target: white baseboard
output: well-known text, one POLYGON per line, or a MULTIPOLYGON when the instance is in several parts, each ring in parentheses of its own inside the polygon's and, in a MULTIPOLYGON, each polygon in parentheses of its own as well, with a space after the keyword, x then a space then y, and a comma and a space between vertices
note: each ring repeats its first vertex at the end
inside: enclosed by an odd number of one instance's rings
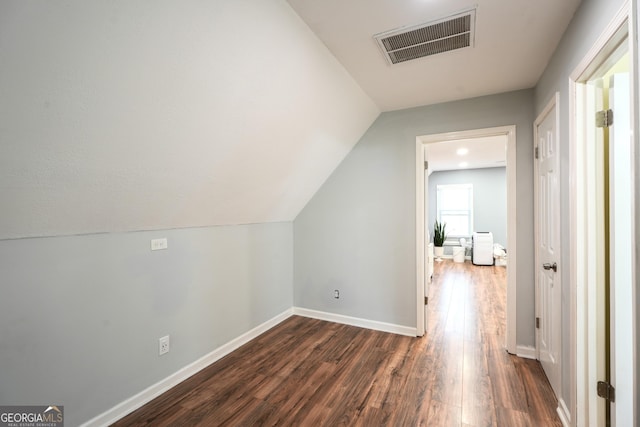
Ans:
MULTIPOLYGON (((444 260, 444 259, 449 260, 453 260, 453 255, 449 255, 443 254, 440 258, 444 260)), ((469 255, 465 255, 465 260, 471 260, 471 256, 469 255)), ((434 259, 435 261, 435 258, 434 259)))
POLYGON ((557 412, 563 426, 565 427, 569 427, 571 424, 571 415, 569 410, 566 405, 566 404, 562 398, 561 398, 559 399, 558 400, 558 405, 557 412))
POLYGON ((289 309, 221 346, 211 352, 160 381, 83 424, 82 427, 88 427, 107 426, 122 418, 160 395, 171 388, 225 356, 288 318, 293 314, 293 310, 289 309))
POLYGON ((342 315, 314 310, 298 307, 293 307, 293 314, 296 315, 348 325, 397 334, 402 335, 415 337, 417 333, 416 328, 376 321, 342 315))
POLYGON ((520 345, 516 347, 516 354, 518 357, 530 359, 536 359, 536 351, 535 347, 525 346, 520 346, 520 345))

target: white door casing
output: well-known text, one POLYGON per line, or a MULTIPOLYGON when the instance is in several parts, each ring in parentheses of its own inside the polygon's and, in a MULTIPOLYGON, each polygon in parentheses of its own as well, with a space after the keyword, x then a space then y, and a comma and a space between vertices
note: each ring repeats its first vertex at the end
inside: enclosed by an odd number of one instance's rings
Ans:
POLYGON ((561 376, 561 279, 560 215, 559 172, 558 102, 559 93, 554 97, 536 120, 534 127, 536 157, 534 171, 535 194, 536 254, 535 260, 536 284, 536 313, 537 319, 536 340, 536 352, 556 396, 560 396, 561 376))
POLYGON ((507 243, 510 261, 507 270, 507 303, 505 348, 509 353, 517 354, 518 350, 516 338, 517 322, 516 300, 517 294, 517 211, 516 195, 517 191, 516 144, 516 125, 505 126, 464 131, 457 131, 438 134, 416 136, 416 247, 417 323, 416 336, 424 335, 425 316, 424 303, 424 281, 426 270, 425 262, 426 258, 425 229, 425 186, 424 173, 425 145, 431 143, 504 135, 507 139, 507 243))

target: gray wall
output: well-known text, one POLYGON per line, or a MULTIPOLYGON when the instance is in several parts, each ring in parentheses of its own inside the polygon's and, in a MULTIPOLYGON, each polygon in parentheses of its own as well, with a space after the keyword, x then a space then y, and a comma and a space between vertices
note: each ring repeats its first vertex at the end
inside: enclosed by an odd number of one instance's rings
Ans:
POLYGON ((525 90, 515 92, 385 113, 378 118, 359 142, 294 221, 294 302, 296 306, 412 327, 416 327, 416 303, 415 154, 416 136, 510 125, 517 126, 517 181, 518 239, 517 256, 518 310, 517 341, 520 345, 534 346, 533 267, 533 202, 532 147, 533 91, 525 90), (341 299, 333 299, 332 289, 341 289, 341 299))
POLYGON ((0 298, 0 404, 41 404, 56 403, 64 405, 67 425, 77 425, 103 412, 292 306, 293 239, 291 222, 259 225, 203 228, 0 241, 0 266, 2 284, 0 298), (150 238, 168 237, 169 250, 150 252, 150 238), (158 337, 171 335, 171 352, 158 357, 158 337))
MULTIPOLYGON (((560 265, 570 266, 570 223, 569 223, 571 191, 569 163, 569 138, 570 133, 568 81, 570 75, 595 42, 624 2, 620 0, 584 0, 579 8, 537 86, 534 93, 536 115, 540 113, 557 91, 560 93, 559 109, 560 153, 561 160, 560 171, 561 197, 561 236, 563 250, 560 265)), ((557 398, 563 398, 569 408, 575 403, 571 401, 571 385, 570 344, 570 277, 568 268, 563 268, 562 273, 562 338, 563 345, 562 354, 562 364, 564 368, 562 374, 562 395, 557 398)))
POLYGON ((492 168, 472 169, 434 172, 428 177, 429 195, 429 230, 433 230, 434 223, 437 215, 437 185, 473 183, 473 201, 474 231, 489 231, 493 233, 494 243, 498 243, 507 248, 507 238, 506 171, 505 167, 492 168))

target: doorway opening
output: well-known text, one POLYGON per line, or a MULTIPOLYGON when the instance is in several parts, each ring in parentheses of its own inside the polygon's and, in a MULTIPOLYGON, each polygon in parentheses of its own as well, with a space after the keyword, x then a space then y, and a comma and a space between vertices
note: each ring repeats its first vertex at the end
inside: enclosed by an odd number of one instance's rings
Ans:
POLYGON ((612 425, 635 425, 635 347, 635 234, 634 180, 637 176, 634 160, 634 137, 637 133, 631 96, 636 90, 630 77, 635 74, 634 62, 629 59, 632 40, 629 36, 629 5, 627 2, 570 77, 570 115, 572 119, 570 144, 571 178, 576 185, 571 201, 571 307, 572 365, 577 368, 571 373, 572 397, 576 405, 570 416, 583 420, 585 424, 612 425), (615 396, 605 393, 614 390, 615 396))
POLYGON ((507 248, 510 261, 507 273, 507 303, 505 348, 511 353, 517 353, 516 342, 516 207, 516 132, 515 125, 485 129, 420 136, 416 138, 416 229, 417 233, 416 244, 416 267, 417 336, 425 335, 426 327, 428 303, 425 297, 428 296, 428 279, 427 275, 428 257, 429 231, 427 225, 428 205, 425 188, 425 159, 428 144, 440 143, 450 141, 463 140, 501 136, 506 137, 507 234, 507 248))

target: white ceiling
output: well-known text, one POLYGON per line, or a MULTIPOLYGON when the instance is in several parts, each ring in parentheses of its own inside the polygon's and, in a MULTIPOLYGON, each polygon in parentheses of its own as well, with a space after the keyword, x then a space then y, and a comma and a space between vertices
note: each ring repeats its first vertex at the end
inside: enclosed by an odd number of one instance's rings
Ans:
POLYGON ((355 79, 381 110, 387 111, 534 87, 581 0, 402 0, 288 0, 289 3, 355 79), (394 65, 388 65, 372 36, 393 29, 433 21, 477 5, 475 47, 463 49, 394 65))
POLYGON ((505 135, 488 137, 465 139, 426 144, 425 154, 425 158, 429 163, 429 172, 463 169, 470 169, 496 167, 502 167, 506 166, 506 147, 507 139, 505 135), (458 155, 458 150, 467 150, 462 153, 458 155))

